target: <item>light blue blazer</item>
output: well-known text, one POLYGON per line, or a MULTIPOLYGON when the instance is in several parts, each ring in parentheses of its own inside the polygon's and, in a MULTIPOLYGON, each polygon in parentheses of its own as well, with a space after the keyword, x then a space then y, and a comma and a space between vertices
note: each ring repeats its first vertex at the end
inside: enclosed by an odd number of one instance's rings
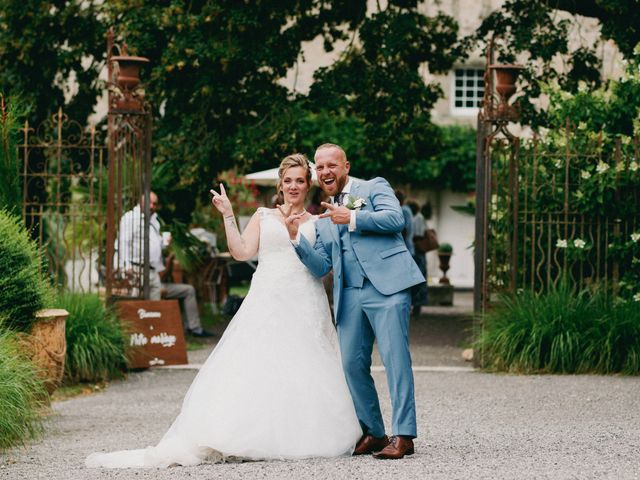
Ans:
MULTIPOLYGON (((356 231, 350 233, 351 244, 355 255, 367 278, 378 291, 385 295, 393 294, 425 281, 403 240, 404 217, 399 203, 392 188, 385 179, 378 177, 368 181, 352 181, 350 196, 365 199, 366 205, 356 212, 356 231)), ((343 269, 349 266, 343 265, 341 242, 338 226, 332 223, 329 217, 316 221, 316 241, 314 247, 301 235, 296 251, 301 260, 315 276, 321 277, 325 275, 333 268, 334 278, 334 310, 337 322, 340 318, 343 269)))

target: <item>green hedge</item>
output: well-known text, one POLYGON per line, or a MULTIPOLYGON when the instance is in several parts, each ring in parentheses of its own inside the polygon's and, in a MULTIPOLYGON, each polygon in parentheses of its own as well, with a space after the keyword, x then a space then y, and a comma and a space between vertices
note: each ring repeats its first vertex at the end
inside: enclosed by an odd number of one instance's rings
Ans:
POLYGON ((2 318, 0 326, 17 331, 28 332, 33 324, 35 312, 43 308, 51 306, 52 291, 43 272, 46 271, 41 255, 35 242, 31 240, 20 218, 0 209, 0 293, 0 312, 2 318))
POLYGON ((503 296, 495 309, 485 316, 483 327, 475 346, 479 353, 483 367, 490 370, 529 373, 611 373, 640 374, 640 302, 620 301, 602 289, 576 291, 564 282, 544 294, 537 294, 527 291, 515 296, 503 296))
POLYGON ((67 310, 69 314, 66 325, 67 353, 65 367, 65 382, 70 383, 81 381, 104 381, 121 375, 123 370, 126 366, 126 351, 127 339, 120 322, 111 309, 106 308, 103 301, 95 294, 64 293, 59 296, 58 306, 67 310))
POLYGON ((21 351, 14 335, 9 331, 0 332, 0 450, 23 444, 28 440, 36 438, 42 433, 42 419, 40 412, 44 407, 48 395, 34 365, 21 351))

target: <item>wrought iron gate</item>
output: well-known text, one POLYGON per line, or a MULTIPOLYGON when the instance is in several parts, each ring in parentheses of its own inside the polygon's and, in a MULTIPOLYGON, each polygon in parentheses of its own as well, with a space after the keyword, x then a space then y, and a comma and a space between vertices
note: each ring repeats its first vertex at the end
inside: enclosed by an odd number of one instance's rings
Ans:
POLYGON ((483 197, 484 249, 481 268, 483 279, 481 295, 484 306, 492 300, 492 295, 501 292, 517 293, 521 288, 541 292, 564 280, 580 288, 597 283, 614 292, 618 291, 621 278, 633 265, 618 254, 620 245, 632 240, 640 225, 640 190, 637 185, 640 174, 638 166, 639 139, 622 137, 606 142, 603 137, 583 134, 568 121, 565 130, 556 133, 560 141, 550 143, 538 137, 528 139, 508 138, 503 135, 487 136, 485 148, 488 168, 485 178, 486 192, 483 197))
POLYGON ((49 275, 55 285, 74 291, 95 292, 104 277, 104 251, 106 219, 105 210, 107 190, 106 175, 106 148, 95 128, 87 130, 76 122, 69 119, 61 110, 35 129, 26 122, 23 129, 22 142, 17 146, 21 163, 20 173, 23 190, 22 212, 26 225, 44 252, 49 275))
POLYGON ((73 291, 102 293, 108 301, 112 296, 149 298, 149 209, 151 162, 151 111, 139 88, 139 69, 148 59, 128 56, 125 45, 121 47, 114 42, 114 33, 110 31, 107 39, 108 93, 109 104, 106 141, 94 127, 86 129, 66 116, 61 109, 36 129, 25 123, 22 142, 18 147, 23 189, 23 217, 27 226, 44 251, 49 275, 59 288, 73 291), (126 242, 122 235, 130 235, 126 242), (129 245, 129 251, 122 245, 129 245))

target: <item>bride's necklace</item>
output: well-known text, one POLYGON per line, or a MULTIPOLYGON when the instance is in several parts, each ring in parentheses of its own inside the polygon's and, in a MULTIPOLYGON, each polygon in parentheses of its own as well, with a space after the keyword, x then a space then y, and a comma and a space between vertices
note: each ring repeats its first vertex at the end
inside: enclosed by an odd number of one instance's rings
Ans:
POLYGON ((298 215, 303 215, 307 213, 306 209, 303 208, 300 212, 292 212, 290 213, 298 215))

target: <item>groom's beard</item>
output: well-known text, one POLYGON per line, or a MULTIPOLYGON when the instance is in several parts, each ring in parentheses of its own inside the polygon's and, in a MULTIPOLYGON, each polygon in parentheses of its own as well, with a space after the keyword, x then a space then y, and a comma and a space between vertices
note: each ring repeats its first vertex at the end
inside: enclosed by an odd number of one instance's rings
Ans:
POLYGON ((348 179, 346 176, 336 181, 337 189, 337 194, 341 193, 345 187, 347 183, 347 179, 348 179))
POLYGON ((348 180, 348 177, 344 177, 340 179, 336 178, 334 185, 336 188, 336 190, 332 192, 327 189, 324 184, 323 182, 321 185, 321 187, 325 194, 331 197, 337 195, 342 192, 342 191, 346 185, 348 180))

